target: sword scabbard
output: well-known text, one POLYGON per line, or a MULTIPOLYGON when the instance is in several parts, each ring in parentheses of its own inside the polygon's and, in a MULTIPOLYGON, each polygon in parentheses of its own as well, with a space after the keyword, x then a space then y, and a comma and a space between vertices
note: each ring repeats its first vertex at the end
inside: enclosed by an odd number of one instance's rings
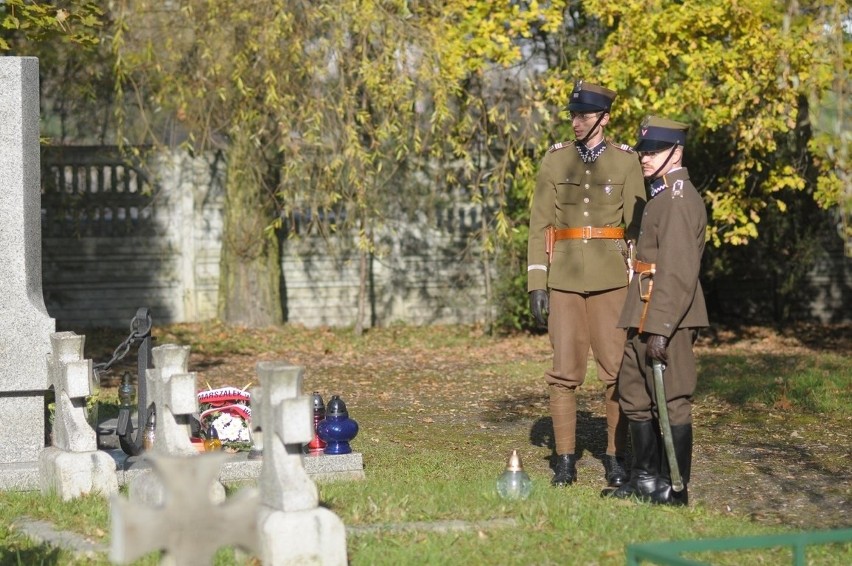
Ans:
POLYGON ((672 489, 676 492, 681 492, 684 488, 683 482, 676 456, 669 418, 663 376, 664 365, 658 360, 654 359, 652 363, 655 387, 655 395, 661 433, 663 438, 664 448, 670 471, 672 485, 672 489))

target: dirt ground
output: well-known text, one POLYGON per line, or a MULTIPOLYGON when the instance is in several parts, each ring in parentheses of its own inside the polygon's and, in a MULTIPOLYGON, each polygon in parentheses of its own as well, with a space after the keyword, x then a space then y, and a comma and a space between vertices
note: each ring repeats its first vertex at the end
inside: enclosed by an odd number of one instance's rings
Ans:
MULTIPOLYGON (((350 391, 347 402, 360 407, 380 402, 400 418, 425 423, 441 420, 471 427, 489 427, 513 436, 528 428, 532 445, 546 446, 552 433, 543 383, 537 377, 540 367, 549 362, 550 352, 546 336, 519 335, 498 340, 474 340, 474 344, 420 347, 417 340, 433 340, 429 336, 413 338, 403 330, 383 329, 375 340, 354 344, 327 330, 273 336, 267 333, 247 332, 235 343, 232 329, 186 325, 168 329, 158 342, 185 343, 195 340, 202 346, 193 348, 189 369, 199 372, 199 386, 244 386, 255 381, 255 365, 261 359, 283 359, 309 369, 305 387, 350 391)), ((852 527, 852 441, 852 414, 835 417, 798 413, 786 406, 737 406, 705 394, 694 407, 695 443, 690 501, 724 512, 748 517, 757 522, 807 530, 852 527)), ((825 351, 848 355, 852 350, 852 326, 799 326, 782 332, 763 327, 716 329, 704 335, 695 346, 698 356, 734 351, 761 354, 825 351)), ((582 388, 579 395, 578 447, 584 452, 579 463, 580 477, 599 484, 601 471, 597 456, 606 444, 601 435, 604 407, 598 390, 582 388)), ((89 356, 108 357, 116 334, 96 335, 89 356)), ((841 394, 852 395, 852 382, 841 394)))

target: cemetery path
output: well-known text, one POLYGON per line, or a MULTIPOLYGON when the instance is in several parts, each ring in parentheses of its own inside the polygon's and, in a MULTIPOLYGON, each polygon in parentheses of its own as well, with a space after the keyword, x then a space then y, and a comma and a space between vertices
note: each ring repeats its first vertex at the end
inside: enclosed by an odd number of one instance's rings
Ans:
MULTIPOLYGON (((220 325, 171 325, 158 336, 158 343, 192 344, 190 369, 198 372, 199 387, 245 386, 254 382, 256 362, 265 359, 284 360, 306 368, 305 391, 339 392, 362 427, 361 441, 366 461, 370 447, 380 447, 382 442, 397 442, 413 450, 430 442, 440 449, 440 435, 449 430, 486 429, 495 444, 487 446, 466 445, 465 449, 489 458, 497 448, 501 454, 521 440, 528 443, 524 464, 531 472, 548 476, 552 432, 541 373, 551 360, 547 336, 526 334, 494 339, 473 328, 378 329, 356 339, 345 331, 287 328, 263 331, 233 330, 220 325)), ((799 410, 786 399, 787 382, 768 379, 770 392, 742 401, 733 394, 722 396, 699 383, 695 407, 695 447, 690 499, 694 503, 763 523, 803 529, 849 528, 852 524, 852 469, 849 465, 852 415, 827 417, 799 410)), ((737 368, 730 355, 764 365, 770 373, 775 364, 797 363, 802 354, 818 351, 837 356, 848 369, 852 342, 852 326, 800 326, 782 333, 763 327, 713 330, 695 344, 701 372, 736 381, 737 368)), ((578 436, 580 485, 603 487, 600 455, 606 448, 601 384, 591 376, 579 392, 578 436)), ((110 334, 94 335, 92 356, 97 361, 111 353, 110 334)), ((838 395, 852 394, 851 382, 838 395)))

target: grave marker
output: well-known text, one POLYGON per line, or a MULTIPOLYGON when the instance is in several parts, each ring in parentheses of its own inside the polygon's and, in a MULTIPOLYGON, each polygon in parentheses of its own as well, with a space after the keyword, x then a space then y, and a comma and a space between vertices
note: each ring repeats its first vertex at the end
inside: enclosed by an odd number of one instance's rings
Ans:
POLYGON ((112 497, 111 514, 111 537, 110 560, 119 564, 127 564, 153 551, 161 550, 165 552, 160 564, 180 566, 206 566, 213 563, 213 557, 218 549, 225 546, 238 546, 252 553, 257 553, 257 530, 258 494, 256 489, 244 488, 221 504, 210 498, 210 487, 216 483, 220 468, 227 456, 221 453, 210 453, 190 458, 157 454, 149 457, 164 488, 163 502, 158 507, 142 505, 119 496, 112 497))
POLYGON ((156 436, 154 444, 154 451, 159 454, 178 455, 196 455, 197 451, 190 441, 191 432, 190 415, 197 411, 196 383, 196 372, 187 373, 190 347, 167 344, 153 348, 152 352, 154 368, 146 371, 149 399, 156 406, 156 436))
POLYGON ((44 396, 47 385, 47 357, 50 353, 50 335, 55 329, 55 322, 46 311, 42 294, 39 117, 39 86, 38 59, 30 57, 0 57, 0 290, 0 406, 0 488, 28 488, 38 484, 37 461, 45 443, 44 396))
POLYGON ((253 406, 259 407, 260 426, 263 431, 263 458, 260 479, 261 504, 258 519, 260 557, 264 564, 285 565, 318 564, 330 566, 343 566, 347 564, 345 527, 339 517, 329 510, 318 506, 317 489, 305 470, 303 464, 302 444, 313 438, 313 411, 310 397, 301 394, 304 369, 281 362, 261 362, 256 366, 261 387, 252 389, 253 406))
POLYGON ((93 373, 92 360, 83 358, 85 338, 72 332, 60 332, 51 335, 52 355, 48 364, 50 385, 54 388, 55 398, 53 433, 53 445, 44 449, 39 456, 39 473, 41 490, 46 493, 54 492, 66 500, 93 492, 109 495, 119 490, 115 462, 109 454, 97 450, 96 434, 86 418, 86 401, 92 390, 93 373))

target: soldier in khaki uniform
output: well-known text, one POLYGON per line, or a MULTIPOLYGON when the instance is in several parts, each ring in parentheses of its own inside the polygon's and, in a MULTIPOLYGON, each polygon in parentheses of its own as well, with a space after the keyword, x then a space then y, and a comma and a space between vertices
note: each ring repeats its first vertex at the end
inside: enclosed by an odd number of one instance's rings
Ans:
POLYGON ((628 331, 618 385, 621 405, 628 419, 633 451, 633 462, 630 481, 613 492, 614 496, 622 498, 633 496, 663 504, 684 505, 688 503, 687 489, 691 468, 692 444, 692 402, 697 380, 696 364, 692 348, 699 328, 709 325, 699 274, 707 221, 705 204, 691 182, 688 171, 682 164, 687 128, 685 124, 657 117, 648 117, 641 125, 636 150, 639 154, 644 176, 650 183, 650 199, 644 210, 628 296, 618 326, 628 331), (679 492, 672 490, 672 479, 660 431, 652 364, 655 359, 664 364, 663 380, 674 449, 684 488, 679 492))
POLYGON ((576 388, 584 383, 590 346, 594 355, 598 376, 606 385, 607 450, 604 458, 605 476, 609 486, 618 487, 628 480, 623 459, 626 449, 626 426, 620 411, 615 386, 626 334, 615 326, 625 300, 628 281, 625 259, 628 253, 627 239, 635 239, 646 193, 637 155, 628 146, 613 144, 603 136, 616 92, 581 80, 574 87, 568 107, 576 140, 552 145, 542 160, 532 201, 528 246, 528 286, 532 314, 540 326, 547 325, 554 353, 552 369, 546 372, 556 448, 556 463, 552 485, 563 486, 576 481, 576 388))

